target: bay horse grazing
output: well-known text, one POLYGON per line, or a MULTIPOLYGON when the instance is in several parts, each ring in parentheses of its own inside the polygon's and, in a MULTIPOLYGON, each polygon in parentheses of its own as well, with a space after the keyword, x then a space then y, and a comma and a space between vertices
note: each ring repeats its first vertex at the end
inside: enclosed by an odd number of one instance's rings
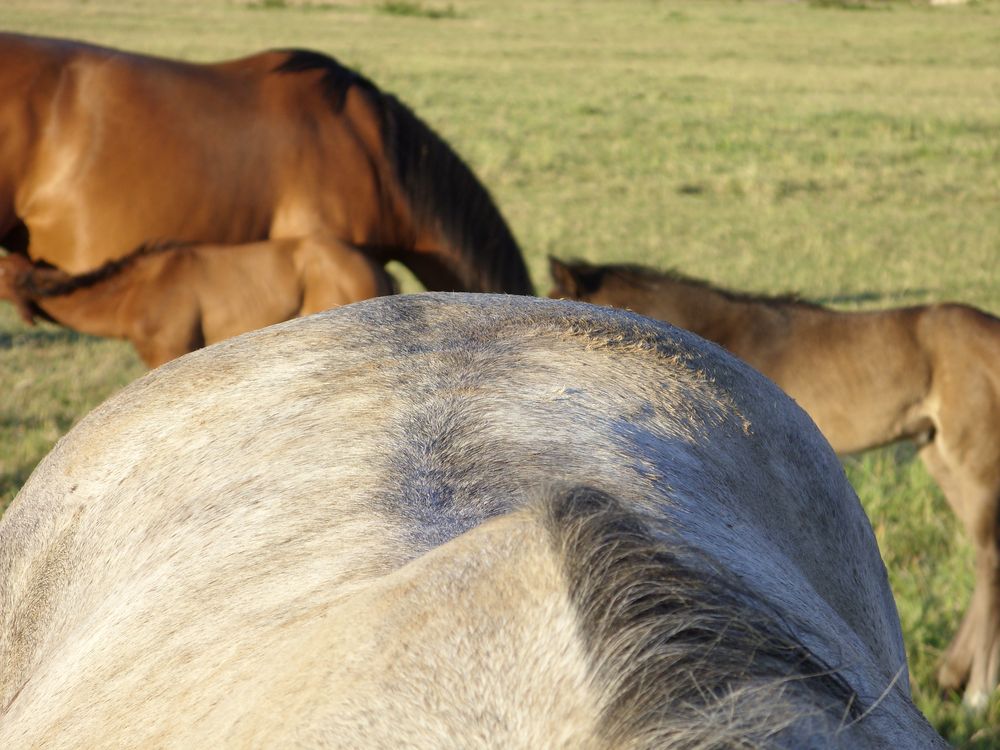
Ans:
POLYGON ((578 748, 741 747, 945 747, 911 702, 899 622, 872 530, 833 453, 805 414, 761 375, 688 333, 626 313, 579 304, 510 296, 425 294, 379 298, 250 333, 169 363, 143 377, 80 422, 37 468, 0 522, 0 744, 3 748, 91 746, 257 746, 578 748))
POLYGON ((964 526, 976 549, 976 578, 971 603, 938 671, 939 684, 952 691, 965 687, 964 700, 972 706, 983 707, 998 682, 1000 667, 1000 402, 1000 318, 961 304, 939 304, 869 312, 840 312, 789 297, 768 298, 730 292, 681 275, 634 266, 567 263, 550 258, 550 270, 555 283, 553 295, 624 308, 680 326, 717 343, 773 380, 805 409, 839 454, 853 453, 906 439, 917 442, 920 457, 964 526))
POLYGON ((337 306, 396 292, 394 282, 384 269, 365 254, 331 238, 310 238, 273 240, 239 246, 225 245, 173 245, 145 247, 117 261, 111 261, 95 271, 75 276, 48 266, 34 264, 16 253, 0 257, 0 298, 12 301, 29 324, 36 314, 80 332, 129 340, 151 369, 196 349, 248 331, 337 306))
POLYGON ((128 53, 79 42, 0 33, 0 246, 73 273, 88 272, 141 246, 166 242, 242 244, 274 239, 331 236, 366 253, 377 262, 400 261, 429 289, 533 293, 517 242, 485 188, 451 148, 400 101, 326 55, 304 50, 274 50, 223 63, 197 64, 128 53))

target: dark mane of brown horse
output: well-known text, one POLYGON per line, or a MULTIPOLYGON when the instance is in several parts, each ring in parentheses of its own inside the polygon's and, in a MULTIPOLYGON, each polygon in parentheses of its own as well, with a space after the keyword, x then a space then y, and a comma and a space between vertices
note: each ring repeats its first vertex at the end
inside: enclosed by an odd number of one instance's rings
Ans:
POLYGON ((600 287, 604 278, 609 277, 619 278, 629 284, 655 290, 662 282, 675 282, 704 289, 736 302, 760 304, 767 306, 780 306, 793 305, 816 309, 825 309, 822 305, 804 299, 797 293, 793 292, 776 295, 768 295, 735 291, 719 287, 706 280, 688 276, 674 269, 660 270, 636 264, 615 264, 596 266, 584 261, 571 260, 566 262, 587 286, 587 291, 592 291, 600 287))
POLYGON ((325 71, 321 84, 333 110, 337 113, 343 108, 348 89, 354 85, 365 93, 378 112, 386 154, 417 222, 436 222, 445 238, 454 245, 459 254, 451 269, 468 288, 532 290, 532 285, 520 261, 521 255, 516 241, 487 190, 452 148, 411 110, 393 95, 383 92, 365 77, 343 66, 332 57, 310 50, 287 50, 288 58, 274 72, 289 73, 318 69, 325 71))
POLYGON ((602 719, 605 737, 656 736, 659 724, 679 723, 678 712, 690 711, 695 727, 698 711, 727 695, 739 684, 773 684, 775 680, 789 679, 788 696, 824 710, 827 720, 838 722, 860 717, 865 709, 845 680, 798 641, 778 614, 769 612, 751 593, 713 573, 710 564, 699 565, 700 556, 689 551, 683 543, 667 548, 634 512, 629 512, 617 498, 584 486, 555 496, 547 505, 546 528, 564 566, 572 600, 581 615, 582 631, 593 662, 601 666, 601 676, 613 687, 613 699, 602 719))

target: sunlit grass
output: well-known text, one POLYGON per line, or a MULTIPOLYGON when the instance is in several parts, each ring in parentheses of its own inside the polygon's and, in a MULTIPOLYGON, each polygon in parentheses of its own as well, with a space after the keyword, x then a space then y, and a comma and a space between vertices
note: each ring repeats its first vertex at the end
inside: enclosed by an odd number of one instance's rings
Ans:
MULTIPOLYGON (((1000 313, 1000 4, 988 0, 944 9, 917 2, 761 2, 656 0, 524 0, 385 3, 376 1, 4 0, 1 23, 8 29, 75 37, 160 54, 207 60, 241 55, 266 47, 312 47, 333 54, 400 96, 456 146, 488 185, 521 241, 537 287, 546 291, 546 254, 672 266, 730 287, 762 292, 794 291, 843 308, 868 308, 954 298, 1000 313)), ((848 473, 873 521, 899 604, 918 704, 955 745, 971 748, 999 747, 1000 704, 995 700, 985 718, 967 715, 954 697, 940 698, 933 681, 935 664, 953 632, 971 589, 970 549, 940 494, 910 450, 894 448, 847 460, 848 473)), ((6 305, 0 307, 0 501, 7 502, 51 445, 83 414, 143 370, 128 346, 64 333, 53 327, 25 329, 6 305)))

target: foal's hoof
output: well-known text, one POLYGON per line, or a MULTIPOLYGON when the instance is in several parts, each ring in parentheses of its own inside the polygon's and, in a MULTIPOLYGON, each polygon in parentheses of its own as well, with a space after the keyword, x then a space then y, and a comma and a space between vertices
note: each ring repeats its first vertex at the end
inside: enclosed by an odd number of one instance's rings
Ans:
MULTIPOLYGON (((937 681, 943 693, 960 693, 965 686, 969 676, 969 669, 960 670, 953 667, 947 663, 943 663, 939 668, 937 674, 937 681)), ((969 691, 965 691, 967 696, 969 691)))
POLYGON ((970 688, 965 691, 963 698, 963 705, 971 711, 979 713, 984 711, 988 706, 990 701, 991 693, 983 690, 970 688))

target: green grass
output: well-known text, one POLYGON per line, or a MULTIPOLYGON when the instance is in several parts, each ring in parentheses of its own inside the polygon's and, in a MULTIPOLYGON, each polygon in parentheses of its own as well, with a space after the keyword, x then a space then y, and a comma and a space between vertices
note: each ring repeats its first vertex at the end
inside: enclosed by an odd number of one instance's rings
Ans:
MULTIPOLYGON (((458 0, 440 3, 153 0, 4 0, 3 23, 7 29, 66 36, 197 60, 219 59, 273 46, 314 47, 331 53, 402 97, 461 152, 490 188, 520 239, 537 286, 546 290, 545 254, 672 266, 727 286, 761 292, 794 291, 844 308, 869 308, 955 298, 1000 314, 1000 4, 992 0, 938 9, 919 2, 782 2, 599 0, 458 0), (446 11, 447 23, 425 22, 436 11, 446 11)), ((849 475, 872 518, 898 600, 918 704, 953 744, 967 749, 1000 747, 1000 698, 982 718, 965 714, 955 698, 939 696, 932 680, 935 664, 955 628, 971 587, 970 550, 939 493, 909 449, 889 449, 846 461, 849 475)), ((7 305, 0 308, 0 502, 7 502, 55 440, 88 410, 142 371, 130 348, 45 327, 25 329, 7 305)))

